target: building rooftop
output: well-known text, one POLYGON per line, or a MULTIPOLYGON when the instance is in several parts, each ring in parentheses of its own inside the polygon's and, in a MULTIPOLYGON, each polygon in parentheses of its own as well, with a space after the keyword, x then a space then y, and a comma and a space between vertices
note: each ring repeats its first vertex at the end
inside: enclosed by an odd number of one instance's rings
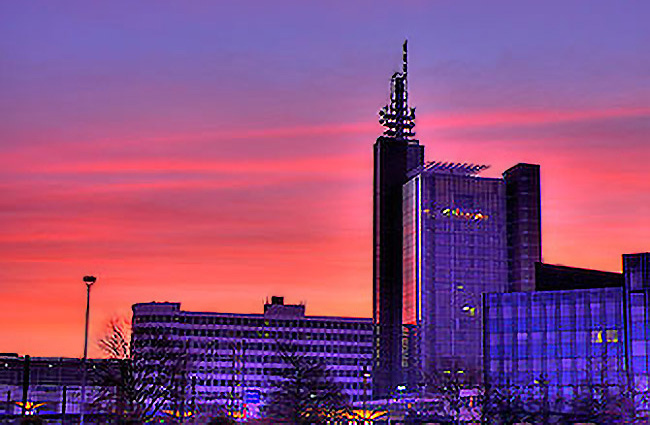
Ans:
POLYGON ((624 277, 622 273, 609 272, 596 270, 547 264, 536 261, 535 266, 535 289, 538 291, 550 291, 618 287, 624 286, 624 277))

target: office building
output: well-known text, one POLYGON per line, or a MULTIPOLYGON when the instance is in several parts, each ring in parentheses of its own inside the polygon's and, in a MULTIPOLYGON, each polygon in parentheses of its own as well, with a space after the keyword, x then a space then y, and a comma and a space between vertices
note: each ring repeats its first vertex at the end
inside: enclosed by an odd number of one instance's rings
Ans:
POLYGON ((404 186, 403 206, 404 216, 404 266, 403 321, 410 350, 405 350, 403 364, 408 370, 409 380, 412 385, 448 371, 459 371, 480 381, 482 364, 481 351, 481 295, 486 292, 506 291, 508 278, 507 259, 505 181, 497 178, 481 178, 476 175, 484 166, 432 163, 416 173, 404 186))
POLYGON ((373 317, 375 328, 374 365, 374 395, 385 397, 407 382, 421 381, 423 375, 453 368, 474 373, 480 381, 482 363, 480 343, 481 327, 480 297, 483 292, 534 290, 535 262, 541 261, 540 173, 538 164, 519 164, 504 172, 502 179, 483 179, 475 175, 486 167, 463 164, 435 163, 424 165, 424 149, 414 137, 415 113, 408 103, 407 70, 407 42, 403 45, 403 70, 392 75, 390 103, 380 111, 380 123, 387 128, 374 145, 373 317))
POLYGON ((488 166, 480 165, 431 162, 412 171, 409 181, 403 186, 403 322, 404 326, 402 364, 406 371, 404 380, 411 386, 425 384, 446 373, 461 374, 466 383, 479 384, 482 380, 482 294, 490 292, 506 292, 515 287, 535 287, 535 262, 540 261, 539 249, 541 245, 539 228, 539 166, 520 163, 503 173, 503 178, 485 178, 477 175, 488 166))
POLYGON ((623 288, 596 288, 577 290, 488 294, 485 299, 485 333, 486 385, 496 387, 510 385, 516 387, 519 394, 527 394, 536 386, 536 382, 547 381, 548 395, 551 404, 560 401, 567 403, 581 392, 597 385, 605 385, 620 394, 626 391, 627 387, 623 288))
MULTIPOLYGON (((610 273, 610 279, 606 279, 607 273, 553 266, 552 273, 543 272, 537 276, 548 279, 569 277, 570 286, 565 290, 547 290, 532 292, 495 293, 484 295, 484 322, 485 384, 488 389, 510 388, 531 405, 543 397, 549 408, 555 412, 569 411, 577 399, 600 394, 617 406, 626 406, 625 402, 632 396, 637 415, 646 415, 648 410, 649 343, 648 325, 650 306, 648 295, 650 288, 650 253, 623 255, 625 285, 621 285, 621 274, 610 273), (581 274, 586 279, 582 282, 577 281, 581 274)), ((538 286, 547 289, 555 289, 561 286, 552 282, 539 281, 538 286)))
POLYGON ((212 411, 220 409, 245 413, 252 416, 258 415, 270 390, 282 379, 280 372, 289 366, 282 354, 286 347, 293 347, 300 356, 325 361, 336 382, 353 402, 371 398, 371 380, 369 372, 372 359, 372 319, 335 317, 305 316, 305 305, 285 305, 282 297, 273 297, 271 303, 264 304, 264 314, 241 314, 182 311, 179 303, 143 303, 133 305, 133 335, 132 346, 134 358, 150 355, 156 349, 151 345, 157 336, 165 335, 186 353, 185 380, 187 384, 184 406, 185 411, 212 411))
POLYGON ((408 102, 407 71, 407 42, 403 47, 403 68, 401 72, 394 73, 391 79, 391 102, 380 111, 380 123, 387 128, 374 144, 373 239, 373 321, 375 325, 375 352, 373 366, 374 395, 385 396, 402 382, 401 370, 402 298, 402 186, 407 180, 407 172, 421 165, 424 159, 424 149, 414 137, 415 108, 410 108, 408 102))

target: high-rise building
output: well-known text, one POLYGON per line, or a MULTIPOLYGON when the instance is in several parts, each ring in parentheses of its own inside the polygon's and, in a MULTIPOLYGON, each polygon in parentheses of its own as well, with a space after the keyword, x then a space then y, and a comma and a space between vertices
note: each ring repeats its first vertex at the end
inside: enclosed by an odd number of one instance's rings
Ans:
POLYGON ((482 322, 481 294, 488 292, 503 292, 507 290, 506 185, 503 179, 477 177, 477 173, 486 166, 433 163, 418 171, 404 186, 403 206, 404 218, 404 260, 403 321, 406 331, 402 365, 408 370, 406 382, 423 385, 446 373, 461 373, 466 380, 480 383, 482 366, 481 340, 482 322))
POLYGON ((404 43, 403 71, 394 74, 391 80, 391 102, 380 111, 380 123, 387 128, 374 145, 374 277, 373 316, 376 334, 374 372, 375 396, 385 396, 407 382, 422 381, 424 375, 452 369, 481 378, 481 295, 485 292, 516 290, 535 290, 535 262, 541 261, 540 174, 538 165, 518 164, 504 172, 502 179, 476 177, 485 166, 436 162, 424 165, 424 149, 414 137, 414 109, 408 106, 407 75, 407 51, 404 43))
POLYGON ((273 297, 271 303, 264 304, 264 314, 241 314, 182 311, 179 303, 142 303, 133 305, 133 334, 132 347, 134 359, 156 359, 156 337, 164 336, 182 352, 186 360, 183 375, 186 382, 185 409, 199 411, 224 409, 256 416, 270 391, 283 379, 280 372, 290 366, 283 350, 289 348, 303 358, 323 360, 343 392, 353 401, 369 400, 371 396, 371 381, 368 373, 372 358, 372 320, 363 318, 305 316, 305 305, 285 305, 283 297, 273 297))
POLYGON ((401 383, 402 301, 402 186, 407 180, 407 172, 423 164, 424 149, 414 137, 414 127, 415 109, 409 107, 408 100, 407 73, 407 42, 403 46, 403 68, 401 72, 394 73, 391 79, 391 94, 390 103, 379 112, 381 124, 386 127, 383 135, 379 137, 374 145, 374 184, 373 201, 374 205, 373 228, 373 321, 375 328, 375 343, 373 367, 374 396, 385 396, 401 383))

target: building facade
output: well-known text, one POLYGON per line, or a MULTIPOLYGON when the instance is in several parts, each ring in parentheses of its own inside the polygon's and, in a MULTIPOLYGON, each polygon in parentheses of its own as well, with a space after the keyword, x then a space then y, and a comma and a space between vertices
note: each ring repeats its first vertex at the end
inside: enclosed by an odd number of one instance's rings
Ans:
POLYGON ((387 128, 374 145, 373 236, 373 321, 375 325, 375 342, 373 368, 374 395, 385 396, 402 383, 401 367, 402 303, 402 186, 408 179, 407 172, 423 164, 424 157, 424 149, 414 137, 414 108, 410 108, 408 102, 407 71, 407 45, 405 41, 403 48, 403 70, 392 75, 390 103, 380 111, 380 123, 387 128))
POLYGON ((628 336, 629 369, 631 373, 631 391, 633 395, 634 403, 638 416, 650 417, 650 253, 642 253, 638 254, 623 254, 623 265, 625 280, 625 285, 629 308, 627 312, 628 336))
MULTIPOLYGON (((515 391, 524 401, 539 402, 541 396, 553 412, 571 411, 577 400, 593 397, 628 411, 634 406, 637 416, 648 416, 650 395, 648 387, 650 352, 648 326, 650 318, 649 288, 650 253, 639 254, 623 255, 625 285, 621 285, 620 274, 611 273, 611 280, 603 279, 604 274, 594 271, 558 269, 560 278, 569 276, 571 284, 564 290, 549 290, 533 292, 493 293, 484 296, 484 366, 486 388, 508 388, 515 391), (576 282, 576 276, 585 276, 585 282, 576 282), (596 287, 588 288, 589 282, 596 287)), ((539 282, 543 288, 559 286, 550 282, 539 282)), ((548 278, 559 275, 555 268, 551 273, 543 274, 548 278)))
POLYGON ((488 294, 485 298, 485 381, 487 386, 496 387, 514 386, 519 394, 533 396, 540 382, 545 382, 548 397, 551 404, 564 404, 565 409, 576 396, 597 386, 604 386, 620 395, 627 390, 626 348, 626 337, 623 288, 595 288, 578 290, 488 294))
POLYGON ((187 392, 183 409, 195 411, 221 409, 257 416, 269 392, 282 379, 280 372, 288 366, 282 352, 287 347, 292 347, 300 356, 324 361, 337 382, 352 402, 371 398, 371 379, 368 372, 372 361, 373 328, 371 319, 334 317, 305 316, 305 305, 285 305, 282 297, 273 297, 272 302, 265 305, 264 314, 241 314, 190 312, 181 310, 179 303, 146 303, 133 305, 133 353, 134 357, 151 351, 152 335, 165 334, 186 351, 186 370, 187 392))
POLYGON ((486 292, 506 291, 508 278, 507 257, 505 184, 502 179, 477 177, 475 173, 484 167, 455 164, 441 164, 433 163, 419 172, 404 185, 403 197, 404 225, 404 257, 403 322, 405 327, 403 364, 408 370, 408 379, 411 384, 428 380, 447 371, 462 371, 468 378, 471 374, 480 381, 482 362, 481 344, 482 320, 481 295, 486 292))

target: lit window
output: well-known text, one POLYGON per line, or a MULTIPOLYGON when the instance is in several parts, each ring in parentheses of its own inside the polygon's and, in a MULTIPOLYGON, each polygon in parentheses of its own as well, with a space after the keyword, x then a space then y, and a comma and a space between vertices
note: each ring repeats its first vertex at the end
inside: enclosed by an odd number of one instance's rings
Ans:
POLYGON ((602 331, 598 330, 600 331, 592 331, 591 333, 591 337, 592 343, 602 343, 603 341, 602 335, 602 331))
POLYGON ((606 333, 606 339, 608 343, 614 343, 619 341, 618 339, 618 335, 617 330, 607 330, 606 333))

